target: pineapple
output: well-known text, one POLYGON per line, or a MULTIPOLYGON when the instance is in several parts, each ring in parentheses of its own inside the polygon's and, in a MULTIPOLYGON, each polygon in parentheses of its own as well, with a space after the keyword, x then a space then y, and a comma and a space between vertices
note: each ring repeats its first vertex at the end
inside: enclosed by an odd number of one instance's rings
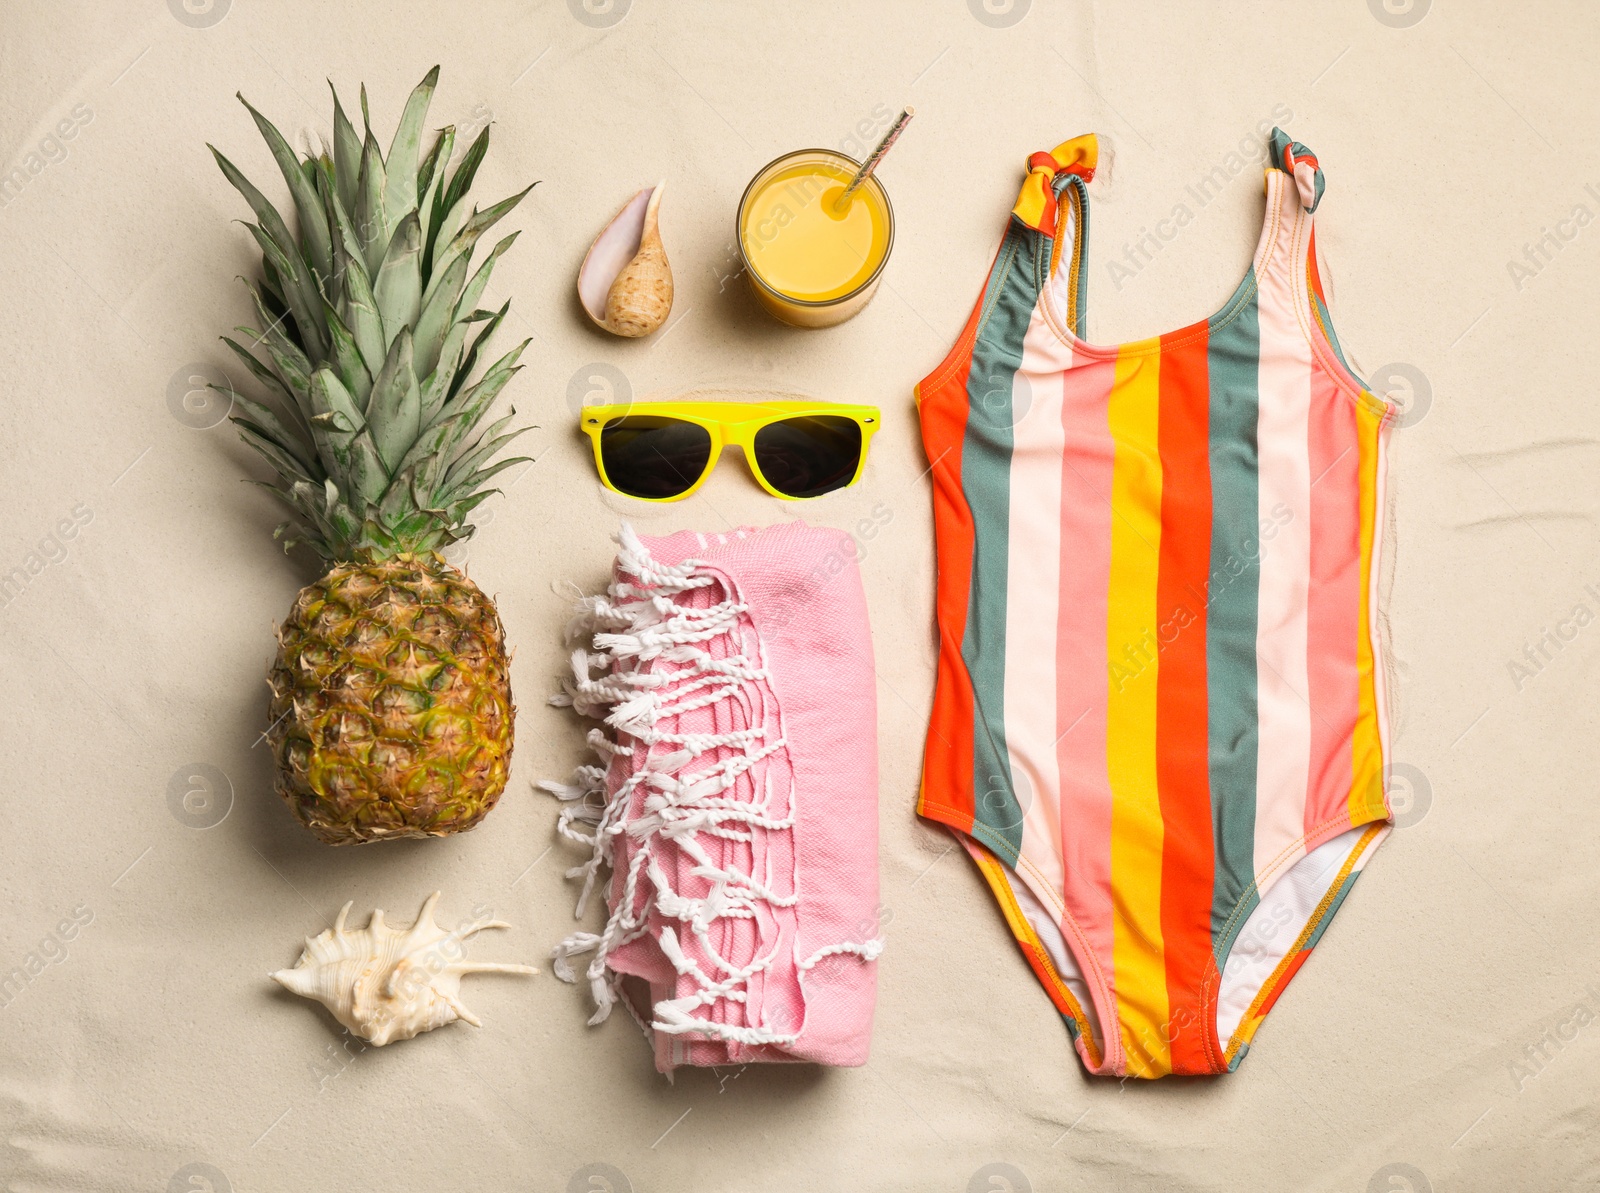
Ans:
POLYGON ((262 329, 238 328, 271 359, 267 365, 234 339, 223 338, 268 392, 272 405, 236 394, 233 421, 277 475, 268 487, 291 511, 275 537, 313 549, 329 571, 301 591, 279 633, 267 735, 275 753, 278 792, 315 836, 332 844, 451 834, 473 828, 494 805, 506 785, 514 721, 503 629, 494 604, 438 551, 473 533, 466 517, 491 494, 489 478, 526 458, 493 459, 520 431, 505 431, 515 411, 480 431, 488 410, 515 372, 526 341, 472 377, 510 304, 492 312, 477 308, 494 265, 516 236, 502 238, 474 272, 471 262, 477 240, 527 194, 527 190, 479 211, 465 197, 490 140, 486 126, 451 171, 455 133, 446 126, 423 153, 422 129, 438 74, 436 66, 411 94, 386 157, 371 132, 365 88, 360 95, 365 137, 358 138, 335 93, 333 151, 300 156, 244 98, 288 185, 297 216, 298 239, 272 204, 213 146, 217 163, 258 217, 247 226, 264 256, 260 284, 247 283, 262 329))

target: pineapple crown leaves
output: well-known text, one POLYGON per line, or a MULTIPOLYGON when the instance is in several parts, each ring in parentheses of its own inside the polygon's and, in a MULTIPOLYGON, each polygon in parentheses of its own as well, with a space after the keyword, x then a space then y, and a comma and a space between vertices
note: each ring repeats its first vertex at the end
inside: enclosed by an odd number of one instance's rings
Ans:
POLYGON ((500 471, 529 460, 493 458, 526 428, 506 430, 513 413, 479 430, 497 396, 517 371, 527 340, 484 368, 477 382, 470 381, 510 304, 491 312, 478 308, 495 264, 516 239, 516 232, 501 239, 474 270, 472 259, 478 240, 533 188, 480 210, 466 197, 490 140, 486 125, 451 170, 456 130, 443 127, 424 152, 423 126, 439 72, 436 65, 411 94, 386 155, 371 130, 364 86, 361 92, 363 135, 359 136, 335 94, 332 150, 299 156, 275 126, 241 96, 288 185, 299 235, 294 236, 282 214, 225 156, 209 145, 218 165, 256 215, 247 228, 262 252, 261 278, 245 282, 261 328, 238 327, 248 345, 222 337, 270 397, 267 403, 237 393, 232 421, 277 475, 268 487, 292 512, 277 533, 287 549, 302 542, 330 562, 434 551, 473 533, 467 515, 496 490, 484 487, 500 471))

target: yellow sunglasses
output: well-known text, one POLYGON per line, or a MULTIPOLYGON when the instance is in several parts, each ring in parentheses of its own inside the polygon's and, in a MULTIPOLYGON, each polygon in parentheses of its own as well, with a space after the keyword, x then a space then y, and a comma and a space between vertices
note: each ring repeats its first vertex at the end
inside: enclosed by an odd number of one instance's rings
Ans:
POLYGON ((863 470, 869 443, 880 422, 878 407, 802 401, 760 403, 669 401, 615 406, 585 406, 580 412, 581 428, 590 438, 601 483, 614 491, 643 500, 665 502, 686 499, 706 481, 726 445, 739 446, 757 482, 772 496, 789 500, 815 497, 855 483, 863 470))

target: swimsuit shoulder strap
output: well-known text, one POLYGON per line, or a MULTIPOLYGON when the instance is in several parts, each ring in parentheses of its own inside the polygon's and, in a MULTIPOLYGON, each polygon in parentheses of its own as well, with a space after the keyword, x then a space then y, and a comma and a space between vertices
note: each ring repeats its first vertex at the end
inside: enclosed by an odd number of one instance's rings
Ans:
POLYGON ((1089 206, 1086 185, 1102 166, 1101 138, 1087 133, 1059 144, 1052 151, 1033 153, 1027 160, 1028 171, 1012 213, 1011 235, 1033 238, 1036 250, 1048 247, 1048 257, 1040 253, 1042 267, 1050 274, 1056 292, 1065 296, 1066 310, 1058 312, 1075 334, 1083 337, 1086 300, 1086 251, 1089 206))
POLYGON ((1309 303, 1312 296, 1311 277, 1316 271, 1312 249, 1313 216, 1324 194, 1325 180, 1315 154, 1304 145, 1291 139, 1282 129, 1274 127, 1268 143, 1266 179, 1267 201, 1266 221, 1256 263, 1257 272, 1265 282, 1267 274, 1281 280, 1277 291, 1297 307, 1309 303))
POLYGON ((955 408, 964 409, 980 393, 986 409, 1010 409, 1012 382, 1021 361, 1023 345, 1042 296, 1048 291, 1056 306, 1051 315, 1082 336, 1088 211, 1085 185, 1103 165, 1100 139, 1091 134, 1067 140, 1051 151, 1035 153, 1027 159, 1025 179, 984 284, 961 335, 946 357, 917 387, 919 407, 933 394, 960 395, 955 408))
POLYGON ((1279 285, 1264 287, 1262 299, 1275 292, 1292 307, 1309 335, 1314 324, 1341 366, 1360 387, 1367 388, 1345 356, 1333 327, 1328 293, 1318 260, 1314 215, 1325 193, 1325 178, 1315 153, 1275 126, 1268 142, 1267 219, 1257 263, 1257 271, 1280 279, 1279 285))

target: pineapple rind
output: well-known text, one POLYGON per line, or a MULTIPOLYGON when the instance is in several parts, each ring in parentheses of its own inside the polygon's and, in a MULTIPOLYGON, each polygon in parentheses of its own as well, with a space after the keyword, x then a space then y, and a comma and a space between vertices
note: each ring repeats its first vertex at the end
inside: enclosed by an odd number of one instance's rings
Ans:
POLYGON ((301 592, 279 632, 279 650, 268 679, 272 692, 268 737, 277 762, 277 790, 298 818, 322 841, 338 845, 410 837, 445 836, 474 827, 495 804, 506 785, 515 719, 503 629, 494 606, 468 578, 436 556, 402 555, 382 562, 341 564, 301 592))

